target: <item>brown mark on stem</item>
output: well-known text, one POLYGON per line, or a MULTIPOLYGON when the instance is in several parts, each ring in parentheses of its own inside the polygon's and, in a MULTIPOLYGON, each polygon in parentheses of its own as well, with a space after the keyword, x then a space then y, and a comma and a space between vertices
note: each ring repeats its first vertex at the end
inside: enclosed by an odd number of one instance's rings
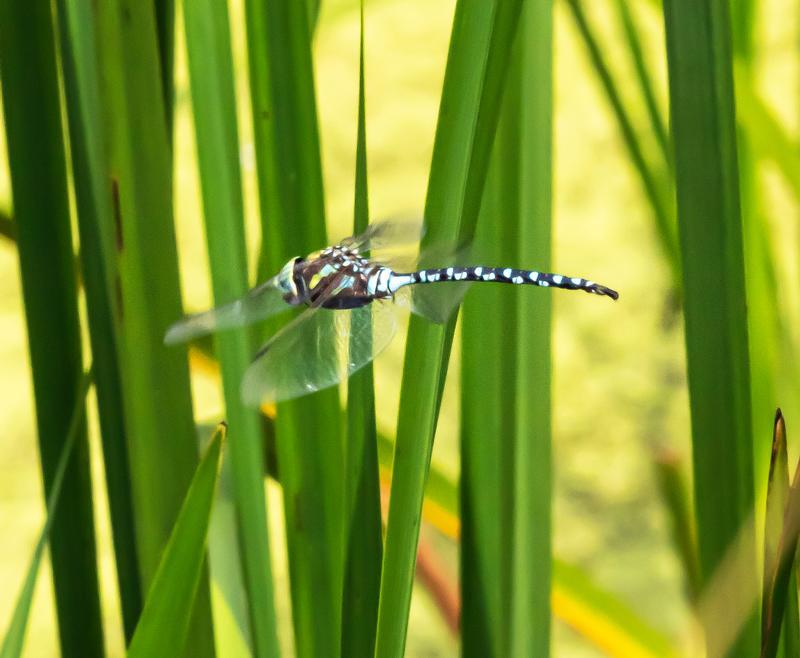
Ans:
POLYGON ((115 236, 115 244, 117 252, 122 252, 124 244, 123 243, 123 238, 121 212, 119 189, 119 180, 115 177, 111 177, 112 202, 115 236))

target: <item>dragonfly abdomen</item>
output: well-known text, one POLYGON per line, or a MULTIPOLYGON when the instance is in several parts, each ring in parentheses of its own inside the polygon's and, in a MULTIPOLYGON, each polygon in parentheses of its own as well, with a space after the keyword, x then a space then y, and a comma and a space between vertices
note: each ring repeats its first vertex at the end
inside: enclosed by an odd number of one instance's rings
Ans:
POLYGON ((390 284, 392 292, 405 285, 455 281, 490 282, 505 283, 517 285, 536 285, 542 287, 551 287, 572 290, 582 290, 589 293, 607 296, 615 300, 619 297, 616 291, 592 281, 577 277, 569 277, 558 274, 511 268, 476 266, 425 269, 406 274, 395 274, 390 284))

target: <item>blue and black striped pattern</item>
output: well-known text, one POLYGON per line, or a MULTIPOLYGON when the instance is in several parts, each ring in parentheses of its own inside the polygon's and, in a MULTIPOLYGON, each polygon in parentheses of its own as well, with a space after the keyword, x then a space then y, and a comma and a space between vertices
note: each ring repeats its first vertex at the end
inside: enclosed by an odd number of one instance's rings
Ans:
POLYGON ((406 274, 394 274, 393 278, 399 279, 395 282, 390 280, 389 288, 395 290, 403 285, 455 281, 476 281, 506 283, 518 285, 536 285, 542 287, 551 287, 572 290, 582 290, 589 293, 607 296, 615 300, 619 297, 616 291, 592 281, 581 278, 521 269, 477 266, 426 269, 406 274))
POLYGON ((287 290, 286 301, 291 304, 311 303, 334 309, 353 309, 367 304, 377 299, 389 299, 404 286, 448 282, 492 282, 576 290, 617 299, 619 294, 612 289, 587 279, 537 271, 504 267, 470 266, 456 266, 424 269, 400 274, 389 267, 363 257, 356 249, 340 245, 336 245, 308 258, 291 260, 282 273, 283 278, 290 279, 284 286, 287 290))

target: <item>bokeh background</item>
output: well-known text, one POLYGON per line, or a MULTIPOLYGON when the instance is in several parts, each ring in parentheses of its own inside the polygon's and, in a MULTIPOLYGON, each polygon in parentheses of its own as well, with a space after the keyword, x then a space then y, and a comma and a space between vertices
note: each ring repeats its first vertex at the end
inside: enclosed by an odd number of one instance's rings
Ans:
MULTIPOLYGON (((555 555, 584 568, 598 584, 619 596, 662 632, 689 646, 693 633, 682 573, 659 492, 654 458, 666 453, 686 464, 690 453, 690 430, 682 320, 672 306, 669 269, 657 242, 650 209, 565 3, 556 3, 554 145, 554 271, 595 279, 621 291, 619 303, 554 290, 553 425, 555 555)), ((454 5, 452 0, 369 0, 366 15, 366 87, 371 217, 422 214, 454 5)), ((13 245, 0 240, 0 553, 0 627, 9 620, 24 570, 45 518, 17 255, 13 245)), ((347 236, 352 225, 359 35, 358 3, 351 0, 323 0, 314 48, 329 237, 347 236)), ((205 309, 211 298, 181 18, 177 19, 174 188, 185 309, 205 309)), ((792 134, 798 125, 798 11, 790 0, 765 0, 759 3, 757 34, 759 92, 792 134)), ((765 189, 767 214, 775 235, 777 277, 786 284, 773 302, 799 312, 796 209, 775 171, 766 164, 759 173, 765 189)), ((458 640, 447 627, 428 592, 415 587, 407 652, 408 656, 450 656, 458 654, 458 640)), ((96 512, 107 646, 111 655, 122 655, 123 643, 116 600, 107 505, 103 487, 96 486, 96 512)), ((453 478, 458 477, 459 361, 460 340, 456 340, 433 453, 434 465, 453 478)), ((378 426, 391 437, 397 414, 404 341, 402 334, 375 363, 378 426)), ((633 97, 633 74, 610 2, 591 2, 585 6, 601 37, 607 60, 620 77, 622 94, 633 97)), ((269 485, 277 605, 282 645, 292 646, 286 552, 279 529, 283 521, 279 487, 269 485)), ((57 649, 51 580, 48 570, 39 578, 25 656, 51 656, 57 649)), ((259 245, 254 152, 248 103, 242 102, 239 127, 250 250, 254 256, 259 245)), ((661 17, 655 3, 635 3, 648 59, 655 72, 660 104, 666 108, 666 68, 661 17)), ((223 415, 223 405, 216 380, 200 371, 192 377, 196 417, 214 422, 223 415)), ((603 655, 597 647, 555 617, 553 655, 577 657, 603 655)), ((244 96, 247 86, 242 1, 229 0, 238 91, 244 96)), ((457 544, 426 524, 422 536, 435 547, 450 578, 457 578, 457 544)), ((0 208, 12 208, 4 142, 0 140, 0 208)), ((97 427, 91 424, 92 466, 100 483, 102 466, 97 427)), ((796 399, 780 399, 792 429, 796 399)), ((502 319, 487 318, 485 332, 503 332, 502 319)), ((632 101, 634 116, 644 126, 644 108, 632 101)), ((766 436, 771 432, 771 417, 759 420, 766 436)), ((552 294, 539 289, 521 289, 520 295, 552 294)))

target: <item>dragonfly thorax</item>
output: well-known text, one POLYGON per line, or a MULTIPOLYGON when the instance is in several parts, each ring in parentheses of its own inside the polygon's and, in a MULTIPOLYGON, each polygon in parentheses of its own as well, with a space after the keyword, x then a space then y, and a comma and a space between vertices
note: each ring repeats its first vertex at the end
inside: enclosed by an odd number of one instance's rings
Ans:
POLYGON ((393 293, 388 284, 394 274, 391 269, 362 256, 357 250, 340 245, 336 245, 314 253, 305 258, 297 258, 287 263, 279 276, 280 285, 287 303, 294 305, 306 304, 312 306, 316 303, 325 308, 334 309, 351 309, 361 307, 377 299, 391 298, 393 293))

